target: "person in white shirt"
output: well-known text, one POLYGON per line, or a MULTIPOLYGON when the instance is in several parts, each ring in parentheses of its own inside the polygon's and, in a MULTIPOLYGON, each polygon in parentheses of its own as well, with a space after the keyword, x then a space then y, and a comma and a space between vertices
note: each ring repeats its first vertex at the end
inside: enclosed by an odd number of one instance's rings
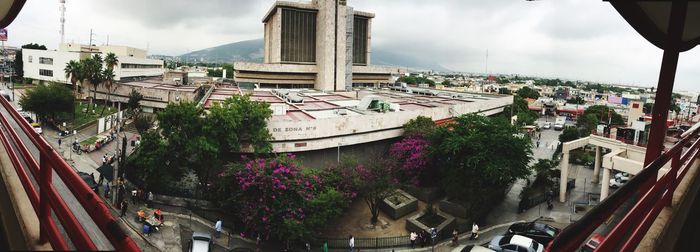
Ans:
POLYGON ((222 229, 222 222, 219 218, 215 224, 214 229, 215 227, 216 233, 216 238, 220 238, 220 236, 222 229))
POLYGON ((412 249, 416 248, 415 247, 415 244, 417 236, 418 235, 414 232, 411 232, 410 235, 410 241, 412 249))
POLYGON ((354 237, 351 235, 350 234, 349 243, 350 252, 353 252, 354 250, 354 245, 355 247, 354 241, 354 237))
POLYGON ((472 228, 472 233, 470 239, 473 240, 478 238, 478 233, 479 229, 478 225, 474 222, 472 228))

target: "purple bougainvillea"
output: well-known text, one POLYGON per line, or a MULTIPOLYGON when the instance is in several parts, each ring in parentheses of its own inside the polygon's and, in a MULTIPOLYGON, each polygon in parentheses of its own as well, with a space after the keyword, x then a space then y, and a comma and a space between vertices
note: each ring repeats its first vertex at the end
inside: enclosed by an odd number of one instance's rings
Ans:
POLYGON ((393 159, 397 161, 398 171, 402 178, 408 180, 415 185, 420 185, 423 180, 421 178, 428 166, 429 162, 429 158, 427 154, 427 150, 430 144, 429 141, 420 136, 410 136, 400 141, 395 143, 391 146, 390 153, 392 155, 393 159))

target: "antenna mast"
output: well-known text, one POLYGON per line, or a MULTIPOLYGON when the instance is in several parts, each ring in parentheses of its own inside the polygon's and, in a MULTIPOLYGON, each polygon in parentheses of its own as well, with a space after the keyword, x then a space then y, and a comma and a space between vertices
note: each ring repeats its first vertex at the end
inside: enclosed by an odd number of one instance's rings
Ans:
POLYGON ((64 43, 64 38, 65 13, 66 9, 65 4, 65 0, 59 0, 60 6, 59 5, 60 17, 60 42, 63 43, 64 43))

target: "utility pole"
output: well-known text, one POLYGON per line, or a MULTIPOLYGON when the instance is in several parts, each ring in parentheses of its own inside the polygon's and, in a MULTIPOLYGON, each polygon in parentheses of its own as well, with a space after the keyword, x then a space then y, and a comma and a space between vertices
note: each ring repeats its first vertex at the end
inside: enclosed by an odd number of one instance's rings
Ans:
MULTIPOLYGON (((118 171, 122 162, 121 163, 117 158, 113 169, 113 187, 112 193, 113 191, 112 199, 113 205, 119 209, 120 209, 118 194, 119 194, 119 182, 120 180, 118 176, 119 172, 118 171)), ((116 158, 121 155, 118 155, 119 151, 119 136, 121 125, 121 118, 119 118, 119 114, 121 103, 118 103, 117 119, 116 128, 116 136, 115 134, 116 139, 115 152, 112 158, 116 158)))

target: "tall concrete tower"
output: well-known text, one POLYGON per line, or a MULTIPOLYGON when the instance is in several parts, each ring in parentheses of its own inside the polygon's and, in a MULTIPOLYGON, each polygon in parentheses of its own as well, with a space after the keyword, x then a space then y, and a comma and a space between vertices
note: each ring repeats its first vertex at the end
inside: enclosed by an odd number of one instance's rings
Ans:
POLYGON ((60 42, 63 43, 64 43, 64 33, 65 15, 65 9, 66 11, 65 4, 65 0, 59 0, 60 6, 59 5, 60 17, 60 42))

